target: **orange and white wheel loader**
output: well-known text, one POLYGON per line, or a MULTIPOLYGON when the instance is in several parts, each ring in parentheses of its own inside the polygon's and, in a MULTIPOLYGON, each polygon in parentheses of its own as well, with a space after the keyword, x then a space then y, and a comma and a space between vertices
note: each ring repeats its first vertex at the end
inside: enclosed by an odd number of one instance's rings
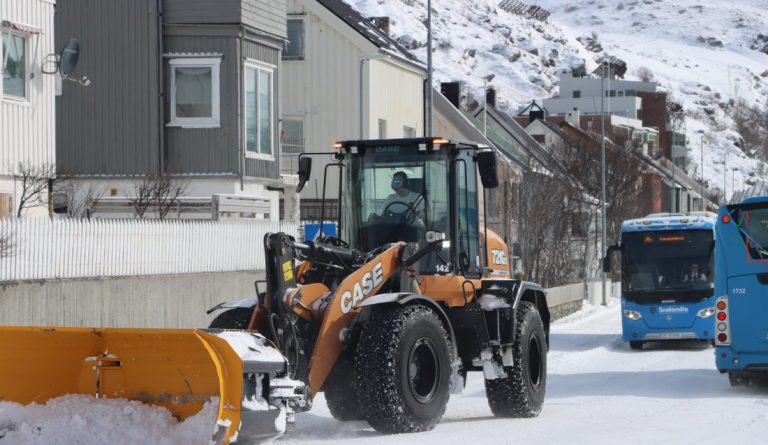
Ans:
MULTIPOLYGON (((351 141, 336 143, 335 162, 324 168, 326 179, 329 171, 338 171, 338 235, 301 243, 285 233, 268 234, 264 240, 267 265, 265 291, 255 299, 221 304, 211 310, 227 309, 213 320, 211 328, 255 330, 274 342, 288 361, 288 377, 308 385, 307 403, 298 409, 309 409, 313 397, 322 391, 333 416, 339 420, 366 419, 376 430, 392 434, 432 429, 445 412, 450 392, 462 390, 468 371, 483 372, 489 405, 494 415, 502 417, 533 417, 539 415, 544 402, 550 317, 544 289, 536 284, 513 279, 507 247, 500 237, 481 224, 481 208, 488 199, 486 190, 498 186, 495 150, 470 143, 433 138, 411 139, 351 141)), ((320 153, 305 153, 299 157, 299 192, 311 175, 312 157, 320 153)))

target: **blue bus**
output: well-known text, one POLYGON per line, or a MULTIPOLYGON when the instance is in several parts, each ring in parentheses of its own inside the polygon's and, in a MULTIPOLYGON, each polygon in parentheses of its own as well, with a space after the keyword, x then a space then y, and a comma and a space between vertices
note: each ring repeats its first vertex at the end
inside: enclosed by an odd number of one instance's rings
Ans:
POLYGON ((622 338, 634 349, 642 349, 646 341, 692 339, 714 341, 714 289, 713 278, 715 213, 694 212, 686 214, 653 214, 643 218, 622 222, 620 245, 610 247, 604 260, 604 271, 610 272, 611 253, 617 250, 621 252, 621 292, 622 338))
POLYGON ((732 386, 748 385, 757 377, 764 377, 768 371, 768 197, 755 197, 746 199, 738 204, 727 205, 720 208, 717 224, 715 293, 716 297, 716 367, 722 373, 727 372, 732 386))

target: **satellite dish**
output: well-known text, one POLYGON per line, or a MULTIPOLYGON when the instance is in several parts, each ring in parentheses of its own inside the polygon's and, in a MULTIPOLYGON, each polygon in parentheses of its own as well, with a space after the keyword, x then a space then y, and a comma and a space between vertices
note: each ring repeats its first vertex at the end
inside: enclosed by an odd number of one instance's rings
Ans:
POLYGON ((62 77, 68 77, 76 68, 79 58, 80 47, 77 39, 69 39, 62 49, 59 59, 59 71, 62 77))

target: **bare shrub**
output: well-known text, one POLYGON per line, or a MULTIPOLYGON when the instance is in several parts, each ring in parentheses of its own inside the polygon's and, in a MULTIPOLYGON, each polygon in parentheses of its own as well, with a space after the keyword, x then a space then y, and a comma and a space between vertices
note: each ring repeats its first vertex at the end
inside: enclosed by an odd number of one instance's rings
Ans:
POLYGON ((635 74, 641 81, 646 82, 653 82, 655 79, 653 73, 649 68, 642 66, 641 66, 636 69, 635 74))
POLYGON ((148 215, 148 211, 152 210, 159 220, 165 219, 169 212, 178 205, 180 197, 185 194, 189 186, 187 181, 172 178, 166 175, 150 175, 145 177, 141 182, 134 184, 134 194, 133 205, 137 215, 142 219, 148 215))

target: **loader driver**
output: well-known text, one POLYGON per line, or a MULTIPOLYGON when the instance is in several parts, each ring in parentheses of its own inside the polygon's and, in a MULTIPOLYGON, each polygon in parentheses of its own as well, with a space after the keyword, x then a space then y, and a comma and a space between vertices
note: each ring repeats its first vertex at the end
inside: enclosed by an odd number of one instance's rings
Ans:
POLYGON ((373 212, 369 219, 373 224, 381 221, 382 217, 397 217, 396 221, 407 224, 417 226, 424 226, 424 221, 425 211, 424 199, 421 194, 411 191, 408 187, 408 175, 403 171, 398 171, 392 176, 391 188, 395 191, 387 197, 384 203, 381 216, 373 212))

